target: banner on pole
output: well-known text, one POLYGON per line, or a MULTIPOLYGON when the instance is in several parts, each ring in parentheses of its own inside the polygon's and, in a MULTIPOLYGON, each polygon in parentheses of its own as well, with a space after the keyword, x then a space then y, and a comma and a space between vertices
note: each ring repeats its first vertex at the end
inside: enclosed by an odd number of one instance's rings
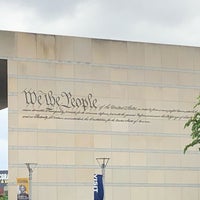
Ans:
POLYGON ((104 196, 104 191, 103 180, 103 176, 98 174, 94 174, 94 200, 103 200, 104 196))
POLYGON ((28 178, 17 178, 17 200, 29 200, 29 182, 28 178))

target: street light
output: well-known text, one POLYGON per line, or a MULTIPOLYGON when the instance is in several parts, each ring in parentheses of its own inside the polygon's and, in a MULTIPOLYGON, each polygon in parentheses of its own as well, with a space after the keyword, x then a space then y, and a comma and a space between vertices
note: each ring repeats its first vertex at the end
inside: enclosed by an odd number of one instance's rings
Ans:
POLYGON ((37 165, 37 163, 25 163, 25 164, 27 167, 29 174, 29 200, 32 200, 32 176, 33 170, 37 165))

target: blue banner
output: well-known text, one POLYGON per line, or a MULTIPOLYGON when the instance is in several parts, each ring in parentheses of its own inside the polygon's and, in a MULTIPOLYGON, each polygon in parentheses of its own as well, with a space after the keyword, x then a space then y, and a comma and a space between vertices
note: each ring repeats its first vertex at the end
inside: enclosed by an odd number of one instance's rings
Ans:
POLYGON ((103 200, 104 196, 104 192, 103 181, 103 176, 98 174, 94 174, 94 200, 103 200))

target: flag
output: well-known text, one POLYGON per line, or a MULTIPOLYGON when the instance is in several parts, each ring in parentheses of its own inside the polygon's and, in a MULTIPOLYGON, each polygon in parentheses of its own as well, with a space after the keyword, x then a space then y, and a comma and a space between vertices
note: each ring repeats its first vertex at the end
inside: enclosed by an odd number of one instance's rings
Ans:
POLYGON ((17 200, 29 200, 29 182, 28 178, 17 178, 17 200))
POLYGON ((104 196, 104 191, 103 180, 103 176, 98 174, 94 174, 94 200, 103 200, 104 196))

